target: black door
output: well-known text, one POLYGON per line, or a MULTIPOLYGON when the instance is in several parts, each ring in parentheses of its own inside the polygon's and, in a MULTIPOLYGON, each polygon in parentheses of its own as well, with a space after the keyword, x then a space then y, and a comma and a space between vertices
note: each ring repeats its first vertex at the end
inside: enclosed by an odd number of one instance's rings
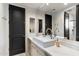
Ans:
POLYGON ((39 19, 39 33, 42 33, 42 19, 39 19))
POLYGON ((69 14, 66 12, 64 12, 64 37, 68 37, 66 38, 69 39, 69 14))
POLYGON ((13 55, 18 54, 24 52, 25 52, 25 9, 23 8, 11 5, 9 5, 9 55, 13 55))
POLYGON ((47 28, 53 29, 52 28, 52 16, 47 14, 45 14, 45 35, 46 33, 47 28))
POLYGON ((77 5, 76 8, 76 40, 79 41, 79 5, 77 5))

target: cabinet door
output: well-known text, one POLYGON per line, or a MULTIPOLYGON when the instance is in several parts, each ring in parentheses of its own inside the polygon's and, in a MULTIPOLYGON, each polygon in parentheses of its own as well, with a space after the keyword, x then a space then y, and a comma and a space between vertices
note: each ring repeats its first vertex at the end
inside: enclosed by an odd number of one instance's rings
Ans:
POLYGON ((31 56, 37 56, 38 55, 36 47, 32 44, 31 47, 31 56))
POLYGON ((45 56, 45 52, 39 48, 37 48, 38 55, 41 56, 45 56))
POLYGON ((34 56, 45 56, 45 54, 42 50, 32 43, 31 46, 31 55, 34 56))

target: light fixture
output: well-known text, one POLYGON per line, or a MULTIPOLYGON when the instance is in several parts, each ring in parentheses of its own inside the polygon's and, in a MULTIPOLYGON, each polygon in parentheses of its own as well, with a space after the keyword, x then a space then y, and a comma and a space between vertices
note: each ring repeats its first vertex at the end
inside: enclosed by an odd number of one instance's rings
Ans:
POLYGON ((46 5, 49 5, 47 2, 46 5))
POLYGON ((67 5, 69 3, 64 3, 64 5, 67 5))

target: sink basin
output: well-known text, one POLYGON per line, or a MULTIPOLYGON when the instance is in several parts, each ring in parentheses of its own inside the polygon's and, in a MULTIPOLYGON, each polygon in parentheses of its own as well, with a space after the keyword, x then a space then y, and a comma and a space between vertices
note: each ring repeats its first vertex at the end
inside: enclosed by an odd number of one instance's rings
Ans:
POLYGON ((44 36, 46 37, 42 36, 36 36, 38 37, 34 37, 34 40, 38 42, 38 44, 39 44, 44 47, 47 48, 45 47, 53 46, 56 40, 57 39, 51 39, 51 37, 49 36, 44 36))
POLYGON ((38 44, 39 44, 44 47, 46 48, 47 47, 54 46, 55 44, 55 40, 56 42, 57 38, 61 40, 65 38, 64 37, 58 36, 54 37, 52 34, 53 39, 50 39, 52 38, 48 35, 44 36, 40 36, 34 37, 34 40, 38 42, 38 44))

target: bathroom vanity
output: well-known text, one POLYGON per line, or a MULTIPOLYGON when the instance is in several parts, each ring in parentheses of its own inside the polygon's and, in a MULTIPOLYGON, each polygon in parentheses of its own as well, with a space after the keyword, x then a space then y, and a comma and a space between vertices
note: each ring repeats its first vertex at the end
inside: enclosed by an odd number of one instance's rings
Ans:
POLYGON ((28 40, 28 50, 27 48, 28 55, 33 56, 50 56, 50 54, 45 51, 44 48, 35 41, 31 39, 33 38, 29 37, 28 40))
POLYGON ((31 42, 30 46, 29 55, 34 56, 45 56, 49 55, 49 54, 45 52, 45 51, 41 49, 36 45, 32 42, 31 42))
POLYGON ((79 56, 79 46, 76 46, 76 44, 79 44, 78 42, 75 42, 75 41, 70 41, 70 40, 61 40, 61 44, 60 47, 58 47, 54 44, 56 40, 56 38, 55 39, 48 40, 49 39, 45 40, 43 37, 42 40, 41 39, 39 39, 39 37, 38 38, 37 37, 28 37, 28 48, 27 51, 29 56, 79 56), (70 43, 75 42, 74 44, 71 44, 69 46, 67 44, 69 44, 69 41, 70 43), (42 41, 43 39, 44 41, 42 41), (51 45, 52 42, 52 45, 51 45), (43 44, 43 43, 45 43, 43 44), (36 39, 35 39, 36 38, 36 39), (40 40, 41 40, 41 41, 40 40), (47 44, 46 43, 47 43, 47 44), (44 45, 45 44, 45 45, 44 45), (72 46, 73 46, 73 47, 72 46))

